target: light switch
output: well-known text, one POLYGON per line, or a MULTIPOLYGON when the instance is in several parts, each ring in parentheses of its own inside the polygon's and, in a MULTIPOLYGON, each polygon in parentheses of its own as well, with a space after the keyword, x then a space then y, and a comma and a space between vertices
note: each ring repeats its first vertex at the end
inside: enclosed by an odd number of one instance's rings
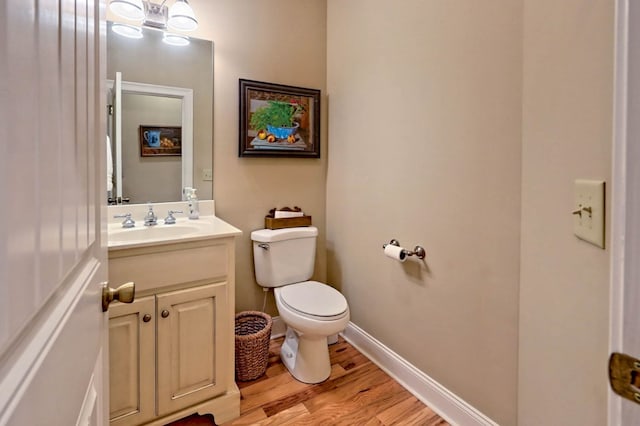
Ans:
POLYGON ((573 221, 574 234, 579 238, 583 240, 591 243, 599 247, 604 248, 605 210, 605 181, 577 179, 575 182, 575 193, 574 200, 573 221))
POLYGON ((202 180, 205 181, 212 181, 212 169, 206 168, 202 170, 202 180))

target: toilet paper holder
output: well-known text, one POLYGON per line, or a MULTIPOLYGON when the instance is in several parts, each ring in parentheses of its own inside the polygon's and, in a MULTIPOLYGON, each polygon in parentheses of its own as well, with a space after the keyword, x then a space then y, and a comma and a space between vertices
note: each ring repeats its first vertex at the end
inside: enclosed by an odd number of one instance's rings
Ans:
MULTIPOLYGON (((413 251, 408 250, 404 249, 406 256, 416 256, 420 259, 424 259, 426 255, 426 251, 425 250, 422 246, 416 245, 413 251)), ((392 239, 388 244, 400 247, 400 244, 398 240, 394 239, 392 239)), ((383 249, 386 248, 387 244, 383 244, 383 249)))

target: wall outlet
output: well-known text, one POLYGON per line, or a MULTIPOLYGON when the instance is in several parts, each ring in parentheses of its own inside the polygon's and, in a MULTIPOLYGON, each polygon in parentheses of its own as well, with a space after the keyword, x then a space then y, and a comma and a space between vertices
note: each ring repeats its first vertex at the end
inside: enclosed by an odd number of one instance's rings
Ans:
POLYGON ((575 182, 575 189, 573 215, 573 222, 574 234, 579 238, 604 249, 605 234, 605 181, 577 179, 575 182))
POLYGON ((206 168, 202 170, 202 180, 205 181, 212 181, 212 169, 206 168))

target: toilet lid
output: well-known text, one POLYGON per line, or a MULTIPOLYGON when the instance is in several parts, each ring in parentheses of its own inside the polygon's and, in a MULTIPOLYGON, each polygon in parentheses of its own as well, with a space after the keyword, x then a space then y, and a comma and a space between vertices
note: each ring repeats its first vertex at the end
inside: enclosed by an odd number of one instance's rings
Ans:
POLYGON ((283 302, 293 309, 305 314, 323 317, 331 317, 339 315, 345 312, 348 306, 346 300, 342 294, 335 289, 325 284, 314 281, 307 281, 305 282, 288 285, 280 288, 280 297, 283 302))

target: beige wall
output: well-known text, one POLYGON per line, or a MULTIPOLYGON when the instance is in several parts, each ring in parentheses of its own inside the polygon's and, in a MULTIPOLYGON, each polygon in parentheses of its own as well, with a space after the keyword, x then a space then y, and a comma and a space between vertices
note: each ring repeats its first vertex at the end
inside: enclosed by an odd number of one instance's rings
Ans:
MULTIPOLYGON (((316 262, 315 278, 322 280, 326 278, 325 221, 326 166, 327 153, 326 144, 326 0, 271 0, 267 2, 251 0, 192 0, 192 5, 201 24, 196 36, 214 41, 214 193, 217 215, 241 229, 245 233, 238 239, 236 276, 237 282, 237 311, 262 308, 263 294, 261 288, 255 283, 250 232, 264 227, 264 216, 270 208, 297 205, 313 216, 313 224, 319 227, 318 251, 316 262), (239 78, 313 88, 322 90, 321 159, 269 158, 238 158, 238 106, 239 78)), ((271 295, 267 310, 273 314, 277 314, 271 295)))
POLYGON ((329 158, 327 204, 328 279, 343 290, 351 307, 352 321, 437 381, 504 426, 515 424, 516 416, 520 200, 522 3, 513 1, 463 2, 404 1, 402 7, 393 2, 378 0, 328 1, 328 36, 329 158), (394 237, 409 248, 421 243, 428 252, 425 265, 411 259, 402 265, 383 256, 382 244, 394 237))
MULTIPOLYGON (((299 206, 313 217, 313 224, 319 228, 318 249, 314 279, 325 280, 326 274, 325 226, 326 162, 326 38, 326 0, 271 0, 267 2, 251 0, 190 0, 200 24, 192 36, 213 41, 214 47, 213 168, 213 197, 216 202, 216 214, 241 229, 244 233, 237 241, 236 264, 236 310, 262 309, 263 292, 255 282, 250 232, 264 227, 264 216, 272 207, 299 206), (239 103, 239 78, 318 89, 322 90, 321 159, 261 158, 238 158, 239 103)), ((267 311, 275 315, 277 311, 271 294, 268 299, 267 311)), ((108 14, 108 19, 119 20, 112 15, 108 14)), ((196 115, 199 107, 195 105, 196 115)))
POLYGON ((606 424, 609 252, 578 240, 572 233, 573 181, 577 178, 601 179, 610 183, 610 170, 612 127, 613 45, 614 2, 574 0, 524 0, 524 45, 522 228, 520 312, 519 410, 518 425, 523 426, 549 425, 549 419, 556 419, 564 425, 597 426, 606 424))
MULTIPOLYGON (((606 356, 609 253, 577 240, 571 233, 572 182, 576 178, 610 179, 613 1, 508 0, 443 2, 408 0, 402 6, 381 0, 272 0, 265 2, 242 0, 191 0, 202 25, 195 36, 215 40, 214 193, 218 215, 244 230, 237 249, 237 310, 261 308, 263 294, 254 281, 249 232, 263 226, 263 215, 270 207, 297 204, 309 212, 320 229, 316 276, 341 288, 351 305, 353 321, 433 378, 502 425, 548 425, 550 418, 568 425, 603 425, 606 412, 606 356), (238 82, 239 77, 323 89, 322 160, 238 158, 238 82), (424 265, 411 261, 400 265, 382 256, 381 244, 397 237, 405 246, 424 245, 428 256, 424 265), (327 146, 327 104, 332 119, 327 146)), ((271 299, 267 311, 276 314, 271 299)))

